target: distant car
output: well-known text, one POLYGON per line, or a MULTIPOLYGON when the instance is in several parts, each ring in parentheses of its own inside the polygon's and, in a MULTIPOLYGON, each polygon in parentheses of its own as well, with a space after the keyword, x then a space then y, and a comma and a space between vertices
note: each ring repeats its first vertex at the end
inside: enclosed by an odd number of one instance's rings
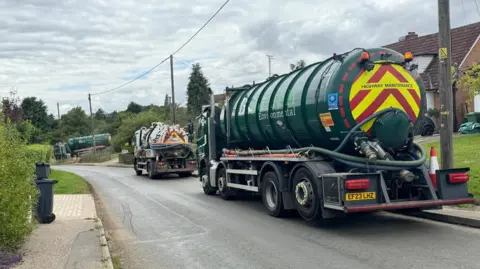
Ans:
POLYGON ((435 123, 432 118, 427 115, 425 115, 421 117, 421 122, 417 127, 415 130, 415 135, 428 136, 430 136, 434 134, 435 132, 435 123))

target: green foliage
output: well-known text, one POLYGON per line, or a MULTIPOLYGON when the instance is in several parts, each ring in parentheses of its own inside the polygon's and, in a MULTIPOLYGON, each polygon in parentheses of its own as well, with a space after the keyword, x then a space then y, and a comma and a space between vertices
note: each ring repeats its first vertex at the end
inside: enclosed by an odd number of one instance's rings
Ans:
POLYGON ((30 157, 32 162, 50 162, 53 156, 53 149, 50 145, 38 144, 33 144, 27 146, 28 153, 30 157))
MULTIPOLYGON (((50 129, 49 122, 49 116, 47 112, 47 107, 44 102, 44 101, 35 97, 27 97, 22 100, 21 107, 23 114, 23 120, 29 120, 32 125, 41 130, 46 131, 50 129)), ((53 119, 53 115, 50 115, 50 120, 53 119)))
POLYGON ((105 120, 107 116, 105 112, 106 111, 103 111, 100 107, 95 113, 94 115, 94 119, 99 120, 105 120))
POLYGON ((207 79, 202 72, 200 64, 192 64, 192 71, 189 78, 189 82, 187 86, 187 113, 191 116, 196 116, 200 114, 202 105, 210 104, 210 95, 213 93, 209 87, 209 83, 207 79))
MULTIPOLYGON (((470 181, 468 182, 468 186, 469 192, 475 196, 476 198, 480 198, 480 152, 477 150, 472 150, 477 148, 480 143, 480 134, 473 134, 471 135, 457 136, 453 138, 453 147, 455 159, 454 164, 455 168, 460 168, 469 167, 470 169, 469 176, 470 174, 470 181)), ((439 141, 436 142, 427 143, 422 145, 427 152, 428 152, 431 146, 435 147, 437 151, 437 158, 440 165, 441 163, 440 144, 439 141)))
POLYGON ((70 137, 83 136, 90 135, 91 131, 91 127, 89 118, 85 112, 81 107, 75 107, 61 117, 61 124, 62 132, 64 137, 70 137))
POLYGON ((0 156, 0 221, 1 225, 0 232, 0 249, 12 249, 18 247, 31 232, 34 224, 29 221, 29 215, 32 211, 36 202, 38 196, 38 192, 34 184, 34 175, 35 165, 30 151, 27 147, 25 142, 16 128, 11 124, 6 124, 0 123, 0 147, 2 150, 0 156))
MULTIPOLYGON (((80 107, 76 107, 61 116, 61 119, 55 119, 52 114, 47 115, 48 110, 43 101, 36 97, 25 97, 21 103, 12 91, 12 96, 3 102, 5 109, 1 109, 0 112, 5 114, 7 120, 11 122, 21 134, 21 138, 29 144, 48 144, 53 145, 59 142, 65 142, 70 138, 91 135, 92 121, 89 115, 80 107), (24 108, 25 112, 25 121, 22 117, 24 108)), ((164 106, 152 104, 144 106, 131 101, 125 111, 107 113, 101 108, 96 111, 93 116, 93 121, 94 133, 98 134, 103 133, 110 133, 114 139, 113 142, 117 151, 124 149, 132 150, 133 145, 125 145, 133 136, 135 131, 142 126, 148 126, 154 121, 160 121, 171 125, 172 110, 169 96, 166 96, 164 106)), ((186 108, 182 108, 175 104, 176 122, 184 128, 191 117, 188 114, 186 108)), ((32 152, 33 158, 37 160, 43 159, 44 154, 35 148, 32 152)))
POLYGON ((429 109, 427 112, 428 115, 432 117, 437 118, 440 116, 440 111, 438 109, 434 108, 433 109, 429 109))
POLYGON ((480 94, 480 64, 474 63, 466 70, 465 70, 464 74, 459 81, 459 87, 468 92, 470 99, 469 98, 470 103, 473 100, 474 96, 480 94))
POLYGON ((81 177, 76 174, 69 172, 51 169, 51 173, 49 177, 51 179, 58 180, 58 183, 54 185, 54 194, 85 194, 89 193, 88 186, 82 177, 81 177))
POLYGON ((118 151, 126 142, 130 142, 134 136, 134 132, 144 126, 148 127, 152 124, 150 123, 159 121, 164 122, 168 122, 165 113, 165 109, 150 109, 142 112, 138 114, 131 114, 126 116, 121 120, 121 124, 117 130, 117 134, 113 137, 112 141, 118 151))
POLYGON ((306 66, 306 62, 304 60, 300 60, 295 64, 290 64, 290 68, 292 71, 303 68, 306 66))
POLYGON ((132 103, 131 101, 127 107, 127 110, 125 111, 137 114, 143 111, 143 107, 140 105, 132 101, 132 103))

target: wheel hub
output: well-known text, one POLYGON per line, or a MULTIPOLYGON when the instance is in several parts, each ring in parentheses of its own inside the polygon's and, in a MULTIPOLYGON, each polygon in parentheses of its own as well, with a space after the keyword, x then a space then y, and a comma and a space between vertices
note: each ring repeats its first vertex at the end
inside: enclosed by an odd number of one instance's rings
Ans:
POLYGON ((208 176, 206 175, 202 175, 201 182, 202 182, 202 186, 205 187, 207 186, 208 176))
POLYGON ((218 186, 219 190, 223 190, 225 186, 225 178, 222 176, 221 175, 218 179, 218 186))
POLYGON ((300 205, 305 206, 309 205, 311 202, 313 195, 313 190, 311 184, 307 181, 302 181, 297 184, 295 190, 295 194, 296 200, 300 205))
POLYGON ((267 203, 269 207, 273 208, 276 206, 277 202, 277 191, 276 186, 272 183, 271 182, 267 185, 266 192, 266 197, 267 203))

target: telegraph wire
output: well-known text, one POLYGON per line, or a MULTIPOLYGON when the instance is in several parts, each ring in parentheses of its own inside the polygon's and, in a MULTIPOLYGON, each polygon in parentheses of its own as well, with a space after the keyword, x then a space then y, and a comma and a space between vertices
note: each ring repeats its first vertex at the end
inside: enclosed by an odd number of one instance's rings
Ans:
MULTIPOLYGON (((167 57, 159 63, 150 69, 134 79, 123 84, 117 87, 101 92, 90 94, 92 96, 112 92, 121 88, 143 77, 151 72, 170 58, 170 54, 168 57, 167 57)), ((230 0, 226 0, 222 6, 215 12, 205 24, 201 27, 181 46, 173 53, 171 54, 172 56, 174 55, 184 48, 199 32, 205 28, 208 24, 223 8, 230 0)))
MULTIPOLYGON (((245 71, 229 69, 221 67, 219 67, 211 65, 206 65, 213 68, 218 69, 234 72, 244 73, 251 74, 267 74, 269 73, 261 72, 249 71, 245 71)), ((190 67, 192 65, 184 61, 177 58, 174 60, 185 65, 186 66, 190 67)))
POLYGON ((477 2, 477 0, 473 0, 475 3, 478 15, 480 16, 480 11, 479 6, 477 2))

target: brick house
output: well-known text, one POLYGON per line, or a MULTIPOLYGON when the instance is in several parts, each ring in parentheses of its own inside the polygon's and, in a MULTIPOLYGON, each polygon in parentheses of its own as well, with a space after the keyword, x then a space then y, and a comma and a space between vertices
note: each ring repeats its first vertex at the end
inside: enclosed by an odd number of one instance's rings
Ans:
MULTIPOLYGON (((389 48, 404 53, 408 51, 413 53, 414 57, 414 63, 418 65, 418 70, 423 80, 426 91, 426 102, 427 110, 440 108, 438 85, 439 67, 438 52, 439 42, 437 33, 422 36, 418 36, 415 32, 409 32, 406 36, 402 37, 399 42, 386 45, 381 47, 389 48)), ((480 22, 451 29, 451 54, 452 66, 456 64, 460 71, 467 69, 472 63, 480 61, 480 22)), ((466 91, 454 87, 454 107, 456 118, 456 124, 453 130, 457 130, 459 126, 464 120, 464 115, 469 112, 476 111, 480 111, 480 96, 475 97, 475 101, 471 103, 467 102, 469 97, 466 91)), ((459 72, 460 76, 463 72, 459 72)), ((437 128, 438 126, 438 118, 437 121, 437 128)))

